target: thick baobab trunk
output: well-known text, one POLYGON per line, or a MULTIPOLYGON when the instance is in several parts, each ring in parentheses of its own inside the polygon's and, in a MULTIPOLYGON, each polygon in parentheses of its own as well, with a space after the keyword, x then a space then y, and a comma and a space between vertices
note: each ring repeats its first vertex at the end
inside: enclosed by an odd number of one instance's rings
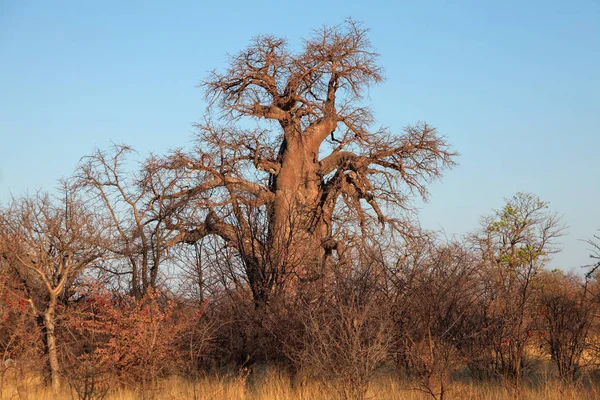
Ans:
POLYGON ((49 358, 49 362, 51 382, 52 389, 54 394, 58 394, 60 388, 59 373, 59 365, 57 348, 56 344, 55 327, 55 320, 56 298, 51 298, 48 308, 44 314, 44 325, 46 336, 46 341, 47 353, 49 358))
POLYGON ((273 187, 275 194, 271 224, 271 228, 273 235, 273 246, 277 253, 283 252, 285 257, 291 257, 294 262, 300 264, 303 269, 314 269, 322 262, 324 255, 322 244, 327 233, 322 223, 316 216, 317 204, 319 200, 319 190, 321 183, 321 177, 317 174, 318 168, 318 150, 304 141, 303 135, 296 135, 284 144, 285 148, 284 156, 279 173, 275 180, 273 187))
MULTIPOLYGON (((274 196, 267 207, 269 211, 268 224, 269 237, 265 247, 239 245, 256 309, 262 309, 268 303, 274 288, 282 284, 292 272, 304 282, 316 281, 325 276, 325 264, 327 253, 323 245, 330 234, 330 227, 322 221, 319 204, 322 186, 322 178, 319 174, 318 147, 300 133, 287 132, 280 150, 281 166, 277 174, 272 175, 269 189, 274 196)), ((247 231, 246 240, 251 236, 251 231, 247 231)), ((241 217, 242 225, 248 223, 241 217)))

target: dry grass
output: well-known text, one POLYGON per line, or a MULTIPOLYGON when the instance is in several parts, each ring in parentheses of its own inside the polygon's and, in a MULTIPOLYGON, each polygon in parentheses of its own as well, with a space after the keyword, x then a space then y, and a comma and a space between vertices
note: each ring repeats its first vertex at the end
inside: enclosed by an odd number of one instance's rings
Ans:
MULTIPOLYGON (((257 383, 252 383, 243 377, 226 377, 214 376, 202 378, 192 381, 174 377, 161 381, 155 390, 112 388, 103 399, 114 400, 163 399, 168 400, 184 399, 199 400, 292 400, 337 399, 334 386, 315 383, 293 384, 289 378, 275 372, 269 372, 257 383)), ((553 400, 600 399, 600 391, 595 387, 582 387, 576 388, 560 385, 557 381, 532 387, 527 387, 522 390, 520 399, 527 400, 549 399, 553 400)), ((0 399, 47 400, 55 400, 51 392, 39 378, 17 376, 5 374, 0 399)), ((431 399, 431 397, 408 384, 388 377, 379 379, 370 386, 367 399, 396 400, 412 400, 431 399)), ((515 394, 500 385, 453 383, 450 388, 447 399, 467 399, 496 400, 515 399, 515 394)), ((77 399, 76 395, 65 389, 59 399, 77 399)))

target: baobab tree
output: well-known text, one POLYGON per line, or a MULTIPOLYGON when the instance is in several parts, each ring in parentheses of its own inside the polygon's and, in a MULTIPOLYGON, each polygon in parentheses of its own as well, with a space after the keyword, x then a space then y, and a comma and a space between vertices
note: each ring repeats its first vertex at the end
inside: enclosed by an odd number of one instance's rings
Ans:
POLYGON ((342 262, 346 245, 352 238, 365 233, 373 226, 389 227, 407 237, 414 234, 413 225, 406 211, 411 209, 412 194, 427 198, 427 184, 441 176, 444 169, 452 165, 455 154, 433 127, 425 123, 405 127, 402 133, 395 134, 384 128, 373 128, 375 120, 371 111, 363 102, 367 88, 383 81, 382 71, 365 29, 353 21, 315 31, 298 51, 291 51, 285 39, 267 35, 254 38, 248 48, 231 57, 226 71, 215 72, 201 84, 209 104, 205 121, 198 124, 197 147, 192 151, 177 151, 152 167, 188 177, 179 181, 178 190, 170 193, 172 217, 170 224, 181 232, 173 241, 193 243, 213 234, 238 251, 255 299, 259 303, 266 303, 270 291, 288 277, 298 275, 310 281, 321 278, 329 262, 336 259, 342 262))

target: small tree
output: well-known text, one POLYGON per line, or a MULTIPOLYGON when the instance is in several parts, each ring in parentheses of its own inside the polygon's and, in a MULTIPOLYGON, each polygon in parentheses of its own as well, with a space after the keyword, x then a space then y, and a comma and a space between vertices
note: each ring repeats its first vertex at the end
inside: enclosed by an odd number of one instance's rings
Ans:
POLYGON ((56 321, 57 307, 60 300, 66 303, 71 293, 71 289, 78 276, 87 268, 94 266, 99 262, 103 254, 100 244, 103 240, 103 224, 79 201, 70 188, 65 185, 62 193, 64 197, 59 200, 53 199, 50 195, 39 193, 34 196, 14 200, 0 215, 0 219, 5 237, 2 250, 3 257, 10 259, 22 283, 25 296, 44 333, 46 350, 49 362, 49 369, 53 391, 58 392, 60 383, 59 378, 60 371, 56 333, 56 321))
POLYGON ((594 235, 594 238, 586 242, 591 246, 590 260, 592 258, 592 263, 586 267, 590 268, 589 269, 586 275, 586 278, 589 279, 595 275, 600 268, 600 235, 594 235))
POLYGON ((580 278, 573 276, 565 276, 560 270, 555 270, 546 275, 543 282, 539 299, 540 339, 556 365, 559 374, 566 382, 575 383, 580 376, 582 357, 588 346, 588 340, 593 321, 595 309, 595 304, 588 296, 587 290, 580 278))
POLYGON ((395 352, 401 368, 418 380, 419 385, 416 389, 424 392, 436 399, 448 398, 450 373, 464 362, 458 347, 465 336, 473 334, 473 330, 465 330, 471 309, 478 296, 478 290, 475 271, 477 267, 474 256, 460 243, 441 244, 424 241, 417 247, 410 248, 409 252, 410 256, 399 257, 394 269, 390 269, 390 281, 393 285, 392 297, 395 327, 395 352))
POLYGON ((492 365, 494 370, 513 384, 516 389, 520 388, 525 349, 532 338, 535 327, 531 318, 534 305, 533 298, 540 273, 552 254, 556 252, 556 239, 562 234, 564 227, 558 215, 547 212, 548 204, 532 194, 518 193, 506 202, 504 207, 482 221, 483 229, 474 236, 474 242, 480 253, 487 294, 491 300, 485 313, 486 332, 495 358, 492 365))
POLYGON ((160 267, 167 259, 167 244, 172 235, 172 230, 166 228, 163 222, 167 214, 163 194, 175 184, 173 180, 163 181, 158 177, 154 177, 150 171, 143 169, 134 176, 124 169, 127 162, 127 155, 134 152, 129 146, 117 145, 107 152, 97 151, 91 155, 83 158, 76 174, 76 184, 87 193, 86 203, 109 222, 107 226, 111 240, 104 243, 105 249, 114 259, 108 270, 111 274, 130 276, 130 291, 138 301, 147 294, 157 289, 160 277, 159 272, 160 267))
POLYGON ((334 285, 330 286, 328 291, 321 293, 320 298, 301 304, 296 313, 301 326, 297 328, 295 341, 288 341, 288 352, 306 376, 333 385, 341 399, 360 400, 365 398, 369 384, 378 367, 388 358, 392 335, 391 336, 392 321, 389 313, 391 309, 377 288, 382 271, 373 254, 363 255, 352 273, 338 274, 334 285))

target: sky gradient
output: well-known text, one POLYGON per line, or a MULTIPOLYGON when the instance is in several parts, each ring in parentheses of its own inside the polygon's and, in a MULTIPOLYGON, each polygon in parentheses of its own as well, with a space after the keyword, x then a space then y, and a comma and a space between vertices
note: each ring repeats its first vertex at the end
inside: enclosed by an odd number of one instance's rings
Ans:
POLYGON ((6 203, 12 196, 55 187, 57 178, 71 174, 81 157, 113 142, 133 145, 142 156, 190 144, 194 122, 201 119, 206 105, 196 84, 212 70, 224 68, 227 54, 244 49, 252 36, 264 33, 287 37, 292 48, 300 46, 302 37, 324 24, 337 24, 350 16, 371 30, 370 37, 385 70, 386 82, 372 89, 366 102, 373 107, 378 123, 397 131, 408 124, 423 120, 438 128, 461 154, 458 166, 431 187, 431 201, 421 205, 420 219, 424 227, 443 231, 448 238, 477 229, 480 217, 503 205, 504 199, 519 191, 531 192, 550 202, 550 209, 563 215, 569 233, 561 239, 563 250, 550 265, 571 271, 588 262, 587 240, 600 230, 600 1, 469 2, 307 1, 286 3, 226 2, 154 2, 0 1, 0 202, 6 203))

